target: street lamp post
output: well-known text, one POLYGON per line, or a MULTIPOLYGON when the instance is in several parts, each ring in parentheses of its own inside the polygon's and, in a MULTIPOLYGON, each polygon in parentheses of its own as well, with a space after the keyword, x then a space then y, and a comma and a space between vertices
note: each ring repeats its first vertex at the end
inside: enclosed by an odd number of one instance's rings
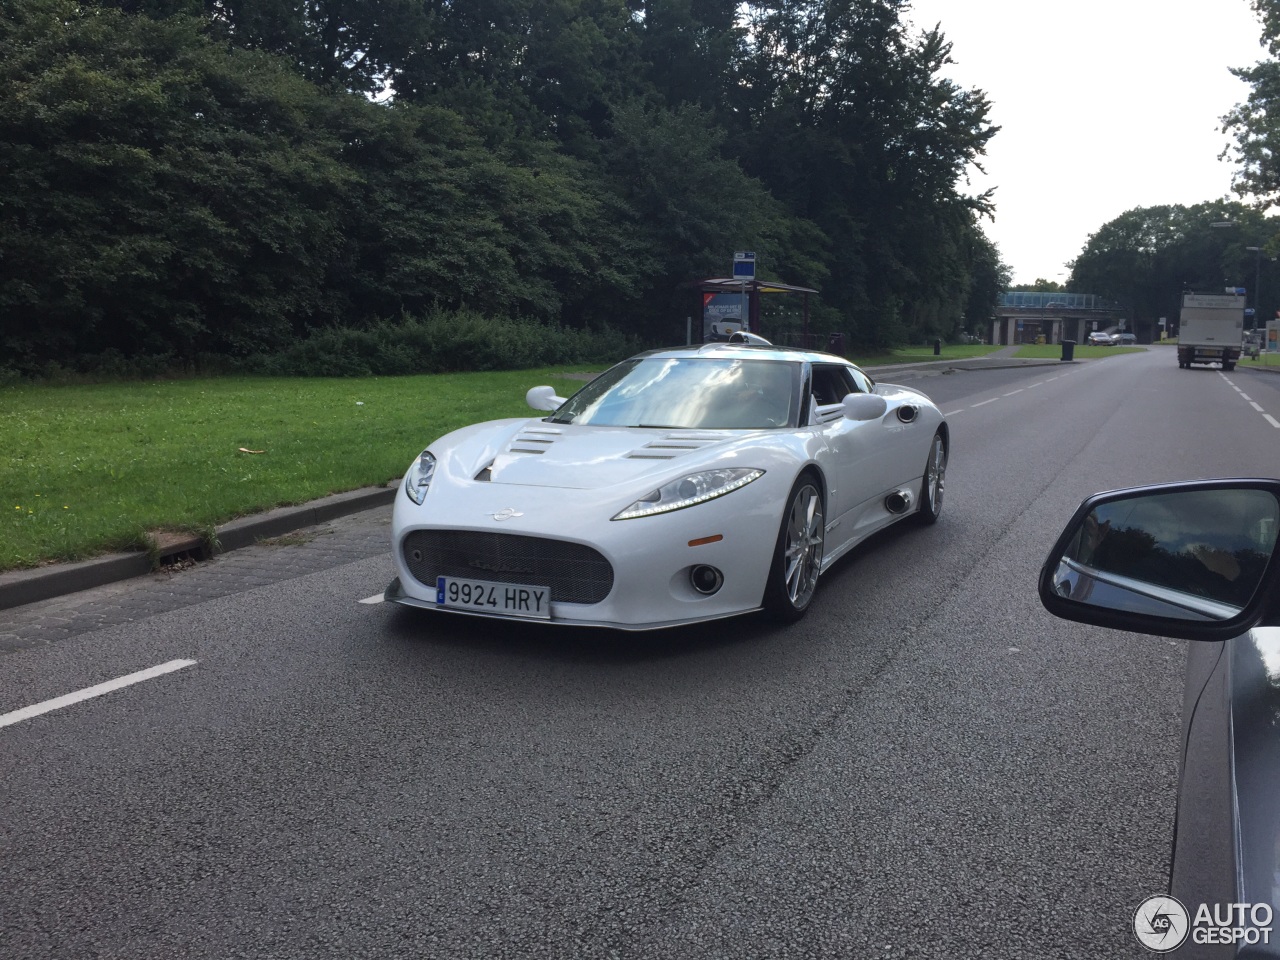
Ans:
POLYGON ((1244 249, 1255 252, 1255 274, 1253 328, 1257 329, 1258 324, 1261 313, 1260 282, 1260 268, 1262 248, 1259 246, 1249 246, 1244 249))

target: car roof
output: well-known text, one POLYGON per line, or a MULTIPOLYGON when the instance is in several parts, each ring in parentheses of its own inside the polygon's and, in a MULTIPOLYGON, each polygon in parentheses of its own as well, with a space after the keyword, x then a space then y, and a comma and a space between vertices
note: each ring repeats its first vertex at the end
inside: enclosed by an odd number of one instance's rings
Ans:
POLYGON ((631 359, 649 358, 662 359, 698 358, 721 359, 756 359, 819 363, 838 363, 855 366, 845 358, 820 351, 774 345, 729 344, 719 342, 657 349, 638 354, 631 359))

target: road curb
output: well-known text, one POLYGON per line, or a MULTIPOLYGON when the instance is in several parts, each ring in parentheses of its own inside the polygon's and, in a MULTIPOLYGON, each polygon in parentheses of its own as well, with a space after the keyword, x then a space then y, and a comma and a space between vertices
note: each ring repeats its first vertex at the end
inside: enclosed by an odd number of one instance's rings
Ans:
MULTIPOLYGON (((0 609, 7 609, 112 583, 149 573, 153 568, 147 554, 135 552, 109 555, 75 563, 58 564, 0 574, 0 609)), ((397 485, 369 488, 332 495, 303 505, 280 507, 263 513, 236 519, 215 529, 221 552, 243 548, 259 541, 391 503, 398 489, 397 485)), ((157 552, 161 561, 182 554, 191 554, 205 549, 202 540, 194 537, 181 537, 165 542, 157 552)))
POLYGON ((985 362, 979 357, 971 360, 951 360, 918 362, 903 364, 889 364, 859 367, 877 380, 876 371, 887 371, 929 368, 964 370, 988 370, 1043 366, 1059 366, 1065 364, 1077 364, 1083 361, 1076 360, 1064 361, 1058 359, 1038 358, 1019 360, 1010 359, 993 362, 985 362))

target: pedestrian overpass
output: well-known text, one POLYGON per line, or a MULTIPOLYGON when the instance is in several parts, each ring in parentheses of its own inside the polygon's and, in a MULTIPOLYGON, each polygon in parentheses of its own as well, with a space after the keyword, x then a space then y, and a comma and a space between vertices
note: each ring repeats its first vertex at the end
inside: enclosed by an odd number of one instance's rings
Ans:
POLYGON ((1136 330, 1132 322, 1126 323, 1125 313, 1119 305, 1093 294, 1070 293, 1006 292, 1001 294, 991 322, 990 344, 1009 345, 1041 342, 1059 343, 1067 339, 1083 344, 1089 333, 1099 330, 1117 332, 1122 328, 1137 335, 1140 342, 1152 342, 1151 329, 1136 330))

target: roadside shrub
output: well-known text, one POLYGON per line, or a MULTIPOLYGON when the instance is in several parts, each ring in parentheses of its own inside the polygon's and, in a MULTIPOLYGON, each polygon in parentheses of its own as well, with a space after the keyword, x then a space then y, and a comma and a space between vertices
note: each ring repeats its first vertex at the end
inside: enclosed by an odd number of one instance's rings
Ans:
POLYGON ((469 311, 434 314, 425 318, 406 317, 361 329, 331 327, 315 330, 305 339, 278 353, 249 359, 242 364, 246 372, 283 376, 380 376, 517 369, 571 363, 612 363, 642 348, 637 338, 610 331, 585 331, 533 322, 489 317, 469 311))

